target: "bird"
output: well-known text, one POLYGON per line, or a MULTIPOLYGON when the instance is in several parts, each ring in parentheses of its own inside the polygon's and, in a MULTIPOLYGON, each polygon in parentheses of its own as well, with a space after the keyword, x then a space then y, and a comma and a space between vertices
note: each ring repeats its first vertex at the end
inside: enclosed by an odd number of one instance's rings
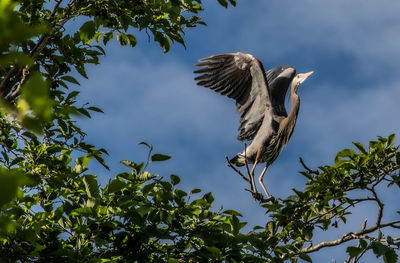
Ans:
POLYGON ((257 193, 254 177, 255 166, 260 163, 266 164, 261 173, 258 180, 267 197, 271 197, 264 184, 263 178, 268 168, 276 159, 293 134, 300 106, 300 99, 297 93, 299 87, 314 71, 296 74, 296 69, 292 66, 279 66, 265 72, 263 64, 250 54, 240 52, 216 54, 200 59, 196 66, 200 68, 195 70, 197 85, 211 89, 236 101, 236 113, 241 114, 240 121, 238 140, 246 142, 251 140, 251 144, 229 161, 237 166, 243 166, 247 164, 254 164, 249 174, 251 193, 257 193), (290 83, 291 110, 288 115, 285 106, 285 98, 290 83))

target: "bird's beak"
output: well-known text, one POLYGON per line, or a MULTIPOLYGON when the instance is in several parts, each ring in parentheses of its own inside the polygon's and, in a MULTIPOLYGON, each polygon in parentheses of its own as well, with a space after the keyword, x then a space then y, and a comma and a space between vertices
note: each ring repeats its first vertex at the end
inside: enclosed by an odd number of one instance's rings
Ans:
POLYGON ((315 72, 313 71, 311 71, 307 73, 304 73, 305 77, 306 78, 307 78, 315 72))
POLYGON ((312 71, 305 73, 301 74, 301 78, 300 83, 303 83, 308 77, 314 73, 314 71, 312 71))

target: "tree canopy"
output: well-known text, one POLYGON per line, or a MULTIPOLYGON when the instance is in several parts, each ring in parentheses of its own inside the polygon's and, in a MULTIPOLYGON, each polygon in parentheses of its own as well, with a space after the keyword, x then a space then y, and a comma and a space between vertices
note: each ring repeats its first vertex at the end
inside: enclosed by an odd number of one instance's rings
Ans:
MULTIPOLYGON (((108 151, 85 142, 85 133, 74 121, 75 114, 90 118, 93 112, 103 112, 100 108, 86 104, 81 107, 75 104, 80 93, 69 89, 81 84, 70 74, 75 71, 87 79, 86 66, 99 63, 99 57, 105 54, 107 43, 115 39, 122 45, 136 46, 136 34, 145 33, 167 53, 173 43, 184 44, 183 33, 189 28, 205 24, 201 18, 202 4, 200 0, 150 0, 116 1, 112 0, 56 1, 17 1, 5 0, 0 2, 0 89, 1 99, 0 120, 0 262, 257 262, 312 261, 310 255, 325 248, 345 244, 349 262, 360 262, 369 251, 385 262, 397 262, 400 237, 394 230, 400 229, 400 219, 388 219, 387 213, 396 214, 400 211, 386 211, 382 193, 396 193, 400 185, 400 151, 394 140, 395 136, 381 137, 365 146, 355 142, 353 148, 342 150, 336 156, 334 164, 311 169, 302 161, 306 183, 303 189, 294 189, 291 196, 260 204, 267 214, 265 225, 253 226, 251 231, 245 232, 241 214, 235 210, 215 211, 212 207, 213 195, 194 188, 189 192, 179 189, 180 178, 176 175, 159 176, 148 171, 150 163, 168 161, 169 156, 155 152, 149 143, 141 143, 148 151, 148 158, 143 161, 122 160, 127 171, 116 175, 105 185, 99 185, 97 178, 88 167, 90 161, 97 161, 108 169, 103 157, 108 151), (313 236, 320 230, 341 229, 356 207, 363 203, 373 203, 377 210, 376 218, 370 218, 351 232, 343 232, 340 238, 316 243, 313 236), (77 17, 79 25, 69 28, 68 22, 77 17)), ((217 0, 222 6, 235 5, 235 0, 217 0)))

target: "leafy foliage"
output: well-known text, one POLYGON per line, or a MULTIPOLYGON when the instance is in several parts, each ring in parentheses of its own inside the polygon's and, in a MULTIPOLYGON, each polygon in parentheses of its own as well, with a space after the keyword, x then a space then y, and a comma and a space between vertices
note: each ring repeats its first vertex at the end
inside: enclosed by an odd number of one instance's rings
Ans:
POLYGON ((179 177, 171 175, 171 181, 166 181, 143 170, 144 163, 138 164, 130 162, 131 172, 119 174, 104 187, 99 187, 96 176, 84 173, 87 164, 86 157, 81 157, 76 160, 74 168, 68 165, 71 155, 60 150, 50 154, 43 153, 49 158, 37 162, 34 166, 26 164, 32 178, 40 175, 34 173, 38 168, 46 170, 49 175, 25 186, 32 190, 21 192, 16 201, 2 206, 1 214, 3 218, 12 218, 11 222, 13 227, 0 233, 0 255, 5 256, 12 262, 19 260, 32 260, 37 259, 61 262, 79 261, 102 262, 106 259, 110 262, 125 261, 154 261, 171 262, 178 261, 187 262, 191 260, 202 261, 210 258, 227 260, 234 259, 239 261, 244 253, 236 240, 247 239, 238 232, 245 224, 240 223, 236 214, 228 213, 216 213, 209 210, 214 199, 210 193, 195 198, 194 194, 189 194, 177 188, 179 177), (41 189, 33 194, 32 188, 41 189))
MULTIPOLYGON (((385 138, 381 137, 376 141, 371 141, 367 151, 361 143, 354 143, 359 152, 349 149, 342 150, 336 156, 334 165, 321 166, 318 171, 309 169, 301 173, 308 179, 304 191, 293 189, 294 194, 285 199, 279 199, 272 203, 263 205, 267 210, 271 220, 267 224, 265 228, 272 240, 270 250, 276 257, 296 261, 297 256, 309 262, 310 258, 306 254, 317 251, 325 247, 336 246, 351 240, 359 240, 359 244, 356 248, 351 246, 347 248, 349 259, 359 260, 358 256, 362 255, 368 250, 372 250, 377 257, 383 256, 384 262, 397 262, 398 257, 394 250, 399 249, 400 245, 399 239, 389 235, 384 236, 380 230, 384 228, 400 229, 400 217, 393 221, 383 222, 384 205, 382 199, 382 186, 386 185, 387 191, 393 188, 399 188, 400 156, 399 147, 394 145, 394 134, 385 138), (343 234, 341 238, 332 241, 328 241, 313 245, 313 236, 316 230, 320 229, 325 231, 331 228, 339 228, 341 223, 346 223, 347 218, 352 214, 351 209, 358 204, 372 201, 377 207, 378 213, 375 220, 376 224, 369 227, 359 225, 361 230, 343 234), (378 233, 378 237, 369 234, 372 233, 378 233)), ((393 189, 393 194, 397 191, 393 189)))

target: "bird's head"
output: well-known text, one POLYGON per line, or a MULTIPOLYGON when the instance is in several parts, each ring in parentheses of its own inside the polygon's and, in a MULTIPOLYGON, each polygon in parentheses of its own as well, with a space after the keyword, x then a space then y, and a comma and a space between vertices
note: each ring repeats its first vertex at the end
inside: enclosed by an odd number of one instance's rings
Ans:
POLYGON ((299 86, 301 84, 312 74, 315 72, 311 71, 307 73, 300 73, 298 74, 294 77, 292 85, 294 86, 296 93, 299 86))

